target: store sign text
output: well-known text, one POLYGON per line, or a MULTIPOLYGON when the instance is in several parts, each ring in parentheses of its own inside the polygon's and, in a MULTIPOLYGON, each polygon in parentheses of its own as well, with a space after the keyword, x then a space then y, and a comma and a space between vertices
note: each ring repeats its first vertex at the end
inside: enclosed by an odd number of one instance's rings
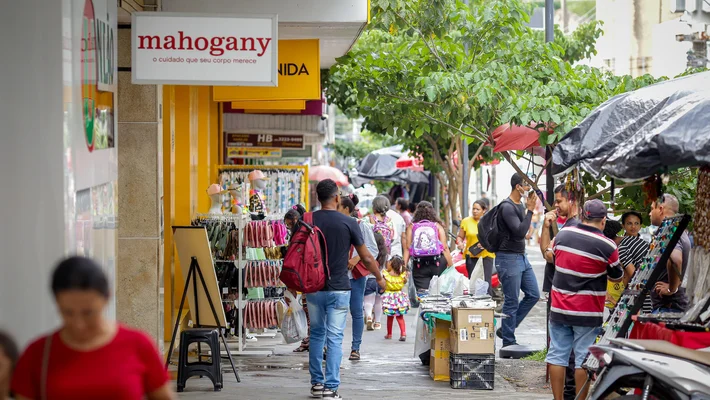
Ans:
POLYGON ((95 22, 95 26, 98 60, 97 59, 98 77, 98 86, 100 91, 108 91, 110 86, 114 86, 114 75, 116 66, 114 58, 114 31, 111 25, 100 18, 96 18, 95 22))
POLYGON ((292 63, 281 63, 279 65, 278 74, 281 76, 285 75, 289 76, 293 76, 305 74, 306 75, 310 75, 306 66, 304 62, 299 65, 292 63))
POLYGON ((250 86, 265 86, 276 87, 278 83, 278 20, 277 16, 246 16, 232 15, 140 12, 132 14, 132 83, 137 84, 162 84, 250 86))
POLYGON ((257 37, 244 37, 238 38, 233 36, 227 37, 222 36, 209 38, 201 36, 195 37, 193 42, 193 37, 189 35, 185 35, 183 31, 178 31, 178 35, 167 35, 162 38, 156 35, 139 35, 139 49, 178 50, 193 50, 204 51, 209 50, 210 55, 219 57, 224 55, 228 51, 247 51, 256 52, 256 57, 262 57, 266 52, 272 40, 271 38, 257 37))
POLYGON ((302 149, 304 148, 304 137, 299 135, 283 135, 261 134, 249 134, 227 133, 225 143, 227 147, 236 148, 279 148, 302 149))

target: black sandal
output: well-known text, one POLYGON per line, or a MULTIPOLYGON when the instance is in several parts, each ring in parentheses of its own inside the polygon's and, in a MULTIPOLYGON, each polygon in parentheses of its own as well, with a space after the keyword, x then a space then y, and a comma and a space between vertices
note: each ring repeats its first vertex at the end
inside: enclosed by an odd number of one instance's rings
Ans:
POLYGON ((293 352, 296 353, 302 353, 308 351, 308 349, 310 346, 310 340, 307 340, 310 338, 307 338, 302 341, 301 340, 301 345, 294 349, 293 352))
POLYGON ((302 344, 297 348, 292 351, 295 353, 309 352, 309 345, 302 344))
POLYGON ((359 361, 361 358, 359 351, 355 350, 352 350, 349 359, 351 361, 359 361))

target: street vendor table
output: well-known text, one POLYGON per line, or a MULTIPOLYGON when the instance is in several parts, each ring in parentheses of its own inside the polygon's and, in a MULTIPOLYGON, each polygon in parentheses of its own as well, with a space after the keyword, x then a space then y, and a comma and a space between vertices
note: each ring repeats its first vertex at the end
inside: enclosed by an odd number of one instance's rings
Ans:
POLYGON ((664 340, 682 347, 695 350, 710 347, 710 332, 691 332, 667 329, 665 323, 639 322, 634 322, 633 328, 630 334, 630 339, 641 339, 664 340))

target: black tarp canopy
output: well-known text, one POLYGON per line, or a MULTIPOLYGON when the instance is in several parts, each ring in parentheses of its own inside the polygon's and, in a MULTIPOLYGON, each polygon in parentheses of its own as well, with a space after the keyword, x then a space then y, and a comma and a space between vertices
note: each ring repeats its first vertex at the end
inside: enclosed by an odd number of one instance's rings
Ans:
POLYGON ((410 170, 398 169, 395 164, 397 160, 405 154, 401 145, 376 150, 370 153, 364 158, 360 162, 356 169, 356 173, 352 173, 350 177, 352 184, 357 187, 374 180, 394 182, 400 184, 429 184, 429 172, 419 172, 410 170))
POLYGON ((705 72, 663 82, 634 91, 616 96, 595 109, 583 122, 564 136, 554 149, 553 155, 554 175, 562 174, 577 165, 597 178, 607 175, 624 180, 635 180, 642 179, 657 173, 684 167, 710 164, 710 72, 705 72))

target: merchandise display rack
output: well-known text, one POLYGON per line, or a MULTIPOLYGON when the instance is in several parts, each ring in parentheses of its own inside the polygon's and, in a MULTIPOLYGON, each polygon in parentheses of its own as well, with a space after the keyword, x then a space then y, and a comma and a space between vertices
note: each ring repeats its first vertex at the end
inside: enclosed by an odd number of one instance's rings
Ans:
POLYGON ((273 174, 280 172, 301 172, 301 181, 298 188, 299 194, 292 202, 285 207, 278 207, 279 210, 270 209, 269 217, 275 217, 280 214, 282 218, 287 209, 297 203, 302 204, 309 211, 309 169, 308 165, 301 165, 295 166, 291 165, 271 166, 230 165, 219 165, 215 167, 215 171, 218 178, 218 182, 226 191, 227 185, 222 178, 223 173, 241 172, 240 176, 233 177, 241 180, 241 193, 248 193, 250 188, 246 178, 248 173, 256 169, 262 171, 270 180, 273 174))
MULTIPOLYGON (((674 217, 665 219, 652 240, 649 251, 606 322, 605 331, 595 344, 602 345, 610 343, 610 339, 623 338, 627 335, 632 323, 632 316, 638 313, 643 306, 644 301, 654 287, 658 279, 664 270, 672 252, 689 224, 691 218, 687 215, 678 215, 674 217)), ((583 367, 594 373, 599 368, 599 361, 589 354, 583 367)))

